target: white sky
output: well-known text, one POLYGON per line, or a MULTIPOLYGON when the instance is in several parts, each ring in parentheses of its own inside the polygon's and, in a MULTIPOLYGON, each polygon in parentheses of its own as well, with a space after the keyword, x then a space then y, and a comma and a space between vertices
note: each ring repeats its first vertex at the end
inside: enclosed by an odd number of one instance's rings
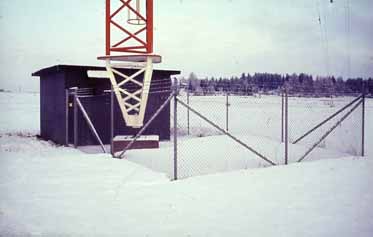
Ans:
MULTIPOLYGON (((321 75, 326 75, 329 67, 330 74, 346 76, 349 74, 348 65, 348 54, 351 59, 350 76, 373 77, 373 0, 334 0, 333 4, 326 0, 179 0, 155 0, 155 53, 163 55, 163 62, 158 68, 182 70, 182 75, 186 76, 193 71, 200 77, 238 76, 242 73, 267 72, 285 73, 302 72, 321 75), (323 29, 327 31, 328 52, 327 53, 325 35, 322 37, 318 20, 318 9, 320 9, 323 29), (348 1, 350 5, 350 15, 351 33, 347 34, 346 8, 348 1)), ((57 64, 104 65, 95 58, 104 54, 104 0, 0 0, 0 88, 10 89, 37 90, 39 85, 39 79, 31 77, 31 73, 39 69, 57 64)))

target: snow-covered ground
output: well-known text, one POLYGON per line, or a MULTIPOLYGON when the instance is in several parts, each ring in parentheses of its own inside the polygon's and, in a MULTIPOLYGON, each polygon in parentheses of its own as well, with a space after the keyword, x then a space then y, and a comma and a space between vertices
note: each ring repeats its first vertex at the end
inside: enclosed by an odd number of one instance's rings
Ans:
MULTIPOLYGON (((270 164, 257 156, 242 146, 226 136, 212 136, 188 139, 182 139, 178 144, 177 158, 178 160, 178 178, 183 178, 206 174, 211 174, 219 172, 271 166, 270 164)), ((126 159, 143 165, 153 170, 166 173, 171 177, 173 176, 173 147, 169 144, 162 144, 161 149, 153 150, 134 150, 128 151, 125 155, 126 159)), ((258 136, 239 136, 240 140, 247 144, 249 144, 268 158, 277 164, 283 164, 284 148, 282 143, 266 138, 258 139, 258 136)), ((349 155, 344 153, 336 151, 321 148, 317 148, 308 156, 307 161, 314 160, 338 158, 349 155)), ((307 147, 300 145, 289 145, 289 162, 294 162, 306 152, 307 147)))
POLYGON ((39 93, 0 93, 0 107, 2 111, 0 118, 0 134, 10 133, 13 134, 39 134, 40 128, 40 118, 39 113, 40 109, 39 98, 39 93))
MULTIPOLYGON (((197 174, 216 173, 172 182, 168 179, 172 173, 172 143, 162 143, 160 150, 132 151, 127 153, 128 160, 111 159, 107 154, 89 154, 68 147, 58 147, 49 142, 37 140, 35 136, 39 129, 39 107, 37 94, 26 94, 0 93, 0 104, 3 111, 8 111, 0 116, 0 236, 249 236, 373 236, 373 193, 371 186, 373 182, 373 157, 370 152, 365 158, 350 155, 344 150, 339 150, 335 147, 318 147, 305 162, 288 165, 263 168, 266 164, 226 137, 215 134, 203 137, 184 136, 179 138, 179 170, 181 177, 189 177, 197 174)), ((248 122, 245 132, 240 133, 234 125, 230 128, 235 135, 278 163, 283 163, 283 147, 276 136, 261 129, 265 127, 258 123, 258 134, 252 133, 248 122)), ((372 101, 367 101, 367 148, 372 146, 371 134, 372 118, 372 101)), ((309 147, 305 143, 289 146, 290 158, 295 159, 309 147)), ((267 107, 256 111, 250 118, 271 112, 267 107)))

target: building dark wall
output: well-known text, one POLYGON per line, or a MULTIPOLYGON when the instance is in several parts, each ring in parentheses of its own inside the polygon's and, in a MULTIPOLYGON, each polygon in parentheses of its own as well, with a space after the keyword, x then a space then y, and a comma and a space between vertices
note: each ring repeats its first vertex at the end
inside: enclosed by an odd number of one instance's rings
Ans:
POLYGON ((66 127, 65 120, 65 82, 63 73, 57 73, 53 75, 46 75, 45 79, 40 81, 40 126, 41 130, 40 133, 41 137, 47 140, 51 140, 59 144, 65 144, 65 131, 66 127))
MULTIPOLYGON (((51 140, 59 144, 66 144, 66 112, 68 113, 68 141, 71 145, 74 140, 73 96, 70 96, 67 102, 66 97, 66 89, 75 87, 82 88, 93 88, 93 96, 79 98, 81 102, 88 114, 98 133, 105 144, 110 144, 110 93, 104 93, 104 90, 109 90, 111 85, 108 79, 96 78, 89 78, 87 75, 87 70, 105 70, 105 67, 80 66, 58 65, 52 67, 41 69, 31 75, 40 77, 40 119, 41 129, 40 134, 43 139, 51 140), (68 111, 66 111, 67 103, 68 103, 68 111)), ((170 95, 171 83, 171 75, 175 75, 180 73, 179 71, 161 70, 154 70, 145 116, 144 125, 148 120, 170 95)), ((144 135, 159 135, 161 141, 170 139, 170 106, 167 106, 145 131, 144 135)), ((78 145, 96 145, 98 144, 80 110, 78 113, 78 145)), ((114 97, 114 135, 134 135, 140 130, 126 126, 119 107, 114 97)), ((136 71, 132 69, 120 69, 126 74, 130 74, 136 71)), ((143 77, 138 77, 137 80, 141 81, 143 77)))

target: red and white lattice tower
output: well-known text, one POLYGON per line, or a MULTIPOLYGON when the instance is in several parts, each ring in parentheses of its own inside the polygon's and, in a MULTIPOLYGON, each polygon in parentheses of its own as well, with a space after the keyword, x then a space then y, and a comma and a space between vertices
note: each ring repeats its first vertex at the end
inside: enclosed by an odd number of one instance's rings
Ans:
POLYGON ((107 72, 123 116, 127 126, 139 128, 143 126, 144 117, 146 109, 153 69, 153 63, 161 63, 161 56, 153 54, 153 0, 106 0, 106 55, 97 58, 100 60, 105 60, 107 72), (126 75, 117 69, 123 67, 130 67, 136 70, 130 75, 126 75), (137 79, 142 76, 142 80, 137 79))

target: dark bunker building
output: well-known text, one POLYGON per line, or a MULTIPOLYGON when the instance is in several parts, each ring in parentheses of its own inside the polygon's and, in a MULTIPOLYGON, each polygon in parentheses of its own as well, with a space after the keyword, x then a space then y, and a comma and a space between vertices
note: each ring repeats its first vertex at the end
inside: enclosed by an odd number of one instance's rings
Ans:
MULTIPOLYGON (((51 67, 45 68, 31 74, 40 77, 40 135, 42 139, 49 140, 61 145, 65 145, 74 144, 75 146, 100 145, 92 132, 82 111, 78 110, 72 94, 72 91, 79 95, 79 99, 99 136, 104 144, 110 144, 113 137, 120 135, 136 135, 141 128, 134 128, 126 126, 116 99, 112 97, 111 88, 111 84, 108 78, 95 78, 89 77, 87 72, 91 70, 98 71, 105 71, 105 67, 68 65, 56 65, 51 67)), ((150 118, 169 97, 171 93, 171 76, 180 74, 180 71, 170 70, 154 70, 152 78, 144 121, 144 125, 150 118)), ((168 104, 152 122, 142 135, 158 135, 160 140, 170 140, 170 105, 168 104)), ((127 68, 122 68, 118 70, 126 74, 135 72, 135 69, 127 68)), ((141 81, 141 76, 135 79, 141 81)))

